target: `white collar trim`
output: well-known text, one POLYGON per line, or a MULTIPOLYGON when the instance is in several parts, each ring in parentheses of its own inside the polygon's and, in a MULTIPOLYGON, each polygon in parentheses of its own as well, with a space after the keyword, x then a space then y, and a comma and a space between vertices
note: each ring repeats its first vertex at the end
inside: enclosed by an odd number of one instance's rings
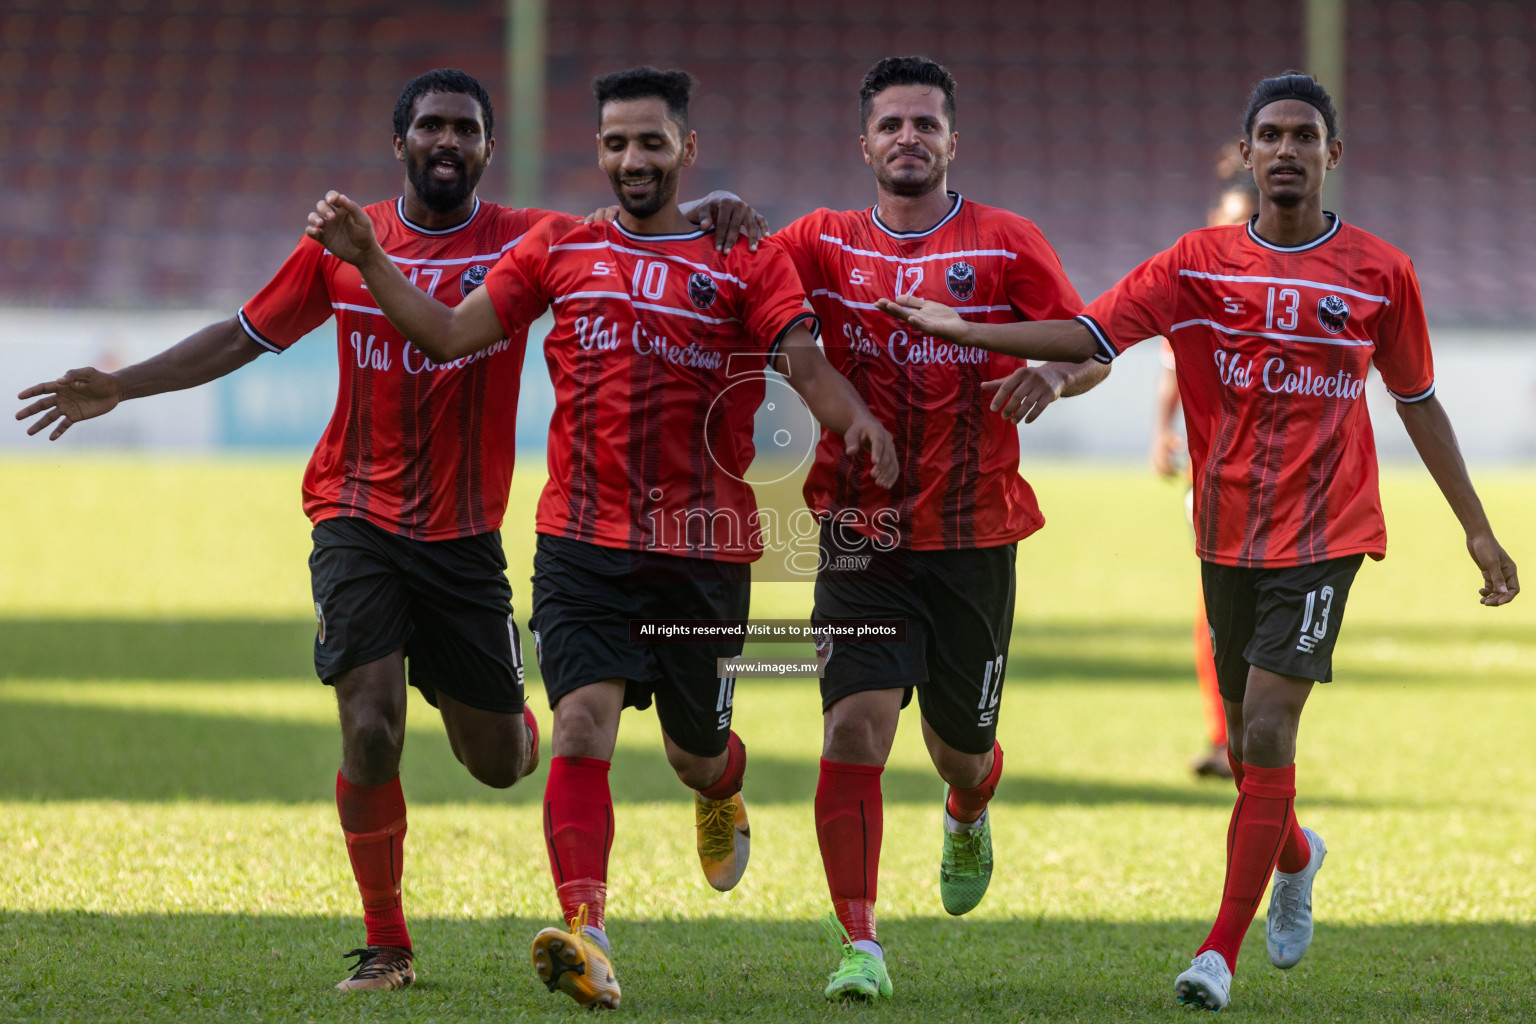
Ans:
POLYGON ((936 224, 932 227, 923 231, 905 232, 898 232, 885 225, 880 218, 878 204, 870 208, 870 215, 875 226, 891 237, 899 239, 913 239, 925 237, 937 231, 956 217, 960 210, 964 201, 962 196, 956 192, 950 190, 947 194, 953 197, 953 204, 951 210, 936 224))
POLYGON ((1256 232, 1257 213, 1247 222, 1246 229, 1249 238, 1258 245, 1273 251, 1284 253, 1298 253, 1308 251, 1321 246, 1336 236, 1342 226, 1342 220, 1332 212, 1324 211, 1325 216, 1331 219, 1331 225, 1323 234, 1309 241, 1296 246, 1280 246, 1265 239, 1256 232))
POLYGON ((445 229, 432 229, 419 225, 407 218, 404 205, 404 199, 402 195, 396 199, 396 209, 397 217, 405 227, 417 233, 430 236, 442 236, 452 234, 467 228, 477 217, 482 205, 481 200, 476 196, 473 210, 469 218, 460 224, 445 229))

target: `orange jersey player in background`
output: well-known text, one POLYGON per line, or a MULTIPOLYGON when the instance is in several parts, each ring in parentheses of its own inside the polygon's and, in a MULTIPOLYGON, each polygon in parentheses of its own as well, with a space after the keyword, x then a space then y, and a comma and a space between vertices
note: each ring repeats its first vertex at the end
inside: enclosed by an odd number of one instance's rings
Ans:
MULTIPOLYGON (((1198 590, 1196 612, 1192 634, 1194 662, 1210 747, 1193 759, 1190 766, 1197 776, 1230 779, 1234 776, 1228 760, 1226 721, 1218 683, 1203 592, 1198 590)), ((1187 450, 1183 437, 1173 428, 1180 404, 1174 350, 1165 337, 1160 344, 1160 368, 1156 384, 1154 418, 1149 455, 1153 469, 1166 478, 1183 477, 1186 483, 1185 500, 1186 515, 1193 528, 1193 484, 1188 470, 1179 457, 1187 450)), ((1257 211, 1257 194, 1250 175, 1229 181, 1206 219, 1208 226, 1246 223, 1257 211)), ((1230 152, 1237 152, 1237 140, 1221 150, 1218 167, 1231 165, 1230 152)), ((1241 172, 1240 156, 1235 165, 1241 172)))

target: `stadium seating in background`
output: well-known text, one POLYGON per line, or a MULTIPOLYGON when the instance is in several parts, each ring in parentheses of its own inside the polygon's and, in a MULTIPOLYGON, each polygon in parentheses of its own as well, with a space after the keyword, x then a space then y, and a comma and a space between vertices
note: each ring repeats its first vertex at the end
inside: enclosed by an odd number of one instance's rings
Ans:
MULTIPOLYGON (((549 4, 546 205, 578 212, 612 200, 595 169, 591 78, 639 62, 688 67, 702 82, 693 113, 702 148, 689 192, 728 186, 760 206, 778 225, 814 207, 868 204, 874 192, 859 159, 856 88, 867 66, 888 53, 924 53, 949 65, 959 79, 961 148, 950 183, 975 199, 1016 209, 1042 225, 1085 297, 1095 295, 1144 257, 1205 220, 1216 148, 1235 132, 1244 97, 1257 77, 1302 64, 1302 0, 1089 0, 937 4, 903 0, 651 0, 644 4, 565 0, 549 4)), ((430 66, 461 65, 487 83, 507 131, 501 4, 476 0, 408 4, 400 0, 8 0, 0 15, 0 147, 8 156, 7 188, 0 196, 0 302, 96 306, 233 306, 261 285, 297 239, 309 203, 330 186, 369 202, 398 192, 401 172, 388 156, 390 110, 402 82, 430 66)), ((1433 321, 1525 325, 1536 320, 1536 209, 1528 201, 1536 175, 1536 5, 1435 0, 1348 0, 1345 216, 1414 256, 1433 321)), ((481 188, 488 199, 506 199, 505 177, 493 170, 481 188)))

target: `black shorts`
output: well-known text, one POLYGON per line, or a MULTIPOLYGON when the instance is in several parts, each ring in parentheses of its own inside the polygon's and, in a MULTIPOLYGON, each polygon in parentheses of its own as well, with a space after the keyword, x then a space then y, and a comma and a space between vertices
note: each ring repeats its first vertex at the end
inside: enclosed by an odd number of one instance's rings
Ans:
POLYGON ((1202 581, 1221 697, 1234 704, 1243 701, 1250 665, 1283 675, 1328 683, 1332 678, 1332 655, 1342 621, 1349 590, 1364 556, 1359 554, 1302 566, 1269 569, 1229 567, 1202 560, 1202 581))
POLYGON ((880 550, 850 528, 824 519, 821 534, 821 566, 815 587, 814 621, 897 619, 906 621, 905 643, 835 641, 818 649, 825 663, 821 689, 824 710, 851 693, 905 687, 904 707, 916 687, 922 714, 946 744, 965 753, 982 754, 993 749, 1014 612, 1016 543, 986 548, 932 551, 880 550))
POLYGON ((663 731, 681 748, 694 756, 713 757, 725 751, 731 726, 734 680, 717 674, 717 658, 740 656, 743 643, 738 639, 704 643, 650 643, 631 641, 630 619, 747 619, 750 601, 750 565, 606 547, 540 533, 534 558, 532 632, 551 709, 567 694, 583 686, 611 679, 626 680, 624 706, 645 709, 654 701, 663 731))
POLYGON ((434 707, 438 690, 468 706, 497 712, 522 713, 524 698, 520 637, 512 615, 511 589, 505 575, 506 563, 498 532, 440 541, 418 541, 396 535, 357 517, 338 517, 322 521, 312 532, 314 547, 309 560, 318 629, 314 652, 317 674, 329 685, 342 673, 404 647, 410 681, 434 707))

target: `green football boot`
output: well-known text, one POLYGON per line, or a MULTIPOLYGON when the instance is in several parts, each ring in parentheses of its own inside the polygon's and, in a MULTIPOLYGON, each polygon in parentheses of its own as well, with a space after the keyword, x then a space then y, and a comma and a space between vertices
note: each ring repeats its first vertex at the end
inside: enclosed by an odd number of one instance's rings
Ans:
POLYGON ((868 1000, 893 997, 893 987, 883 960, 875 955, 855 948, 846 930, 832 913, 822 920, 821 925, 831 938, 841 946, 841 958, 838 968, 829 975, 829 982, 824 991, 825 997, 830 1000, 851 999, 868 1000))
MULTIPOLYGON (((953 832, 943 824, 943 845, 940 873, 940 891, 944 907, 950 915, 965 915, 980 903, 988 888, 993 869, 993 859, 988 812, 984 812, 976 827, 962 832, 953 832)), ((946 785, 945 797, 946 807, 949 790, 946 785)))

